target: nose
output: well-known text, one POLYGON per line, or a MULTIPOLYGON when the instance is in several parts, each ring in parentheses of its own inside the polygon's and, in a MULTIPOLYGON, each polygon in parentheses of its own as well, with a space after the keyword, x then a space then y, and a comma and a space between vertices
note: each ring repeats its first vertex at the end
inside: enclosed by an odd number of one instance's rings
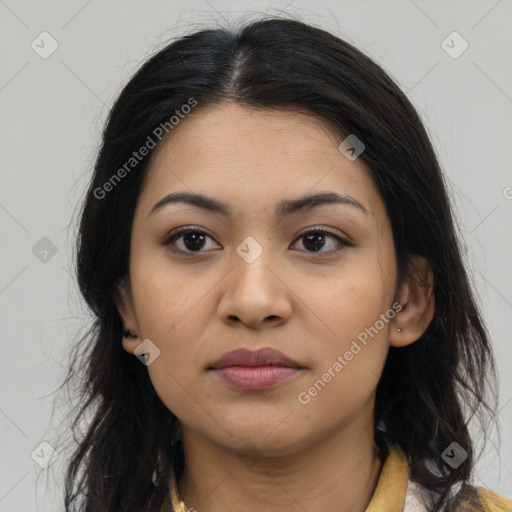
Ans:
POLYGON ((275 258, 264 250, 255 260, 249 263, 237 254, 234 254, 232 269, 227 275, 222 288, 222 296, 218 306, 218 314, 222 321, 230 325, 242 322, 251 328, 258 329, 283 324, 290 318, 292 311, 291 299, 294 294, 287 284, 284 267, 276 265, 275 258))

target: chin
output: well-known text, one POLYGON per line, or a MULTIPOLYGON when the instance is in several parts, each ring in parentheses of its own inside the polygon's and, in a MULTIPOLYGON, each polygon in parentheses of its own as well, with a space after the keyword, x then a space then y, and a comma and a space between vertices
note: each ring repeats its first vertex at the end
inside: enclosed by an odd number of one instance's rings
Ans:
POLYGON ((226 432, 222 439, 217 439, 223 446, 235 452, 241 457, 245 457, 256 460, 263 457, 267 458, 287 456, 291 455, 307 447, 311 441, 307 437, 306 432, 302 433, 298 430, 297 425, 279 425, 279 422, 270 422, 257 421, 257 422, 244 425, 239 424, 235 426, 226 426, 226 430, 232 434, 232 438, 226 432))

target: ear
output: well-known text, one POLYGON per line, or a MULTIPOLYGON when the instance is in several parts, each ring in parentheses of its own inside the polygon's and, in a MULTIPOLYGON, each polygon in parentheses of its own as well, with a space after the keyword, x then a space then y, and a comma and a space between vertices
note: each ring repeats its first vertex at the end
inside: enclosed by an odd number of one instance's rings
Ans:
POLYGON ((398 347, 406 346, 418 340, 428 327, 434 316, 435 305, 433 273, 429 264, 425 258, 419 255, 413 255, 408 266, 408 270, 397 295, 398 302, 402 305, 402 309, 396 314, 393 320, 390 336, 390 345, 398 347))
POLYGON ((117 309, 117 310, 122 322, 124 331, 128 331, 131 335, 123 335, 122 342, 123 348, 130 353, 133 354, 136 347, 141 343, 138 335, 139 330, 135 312, 130 282, 126 279, 121 279, 116 285, 114 291, 114 299, 117 309))

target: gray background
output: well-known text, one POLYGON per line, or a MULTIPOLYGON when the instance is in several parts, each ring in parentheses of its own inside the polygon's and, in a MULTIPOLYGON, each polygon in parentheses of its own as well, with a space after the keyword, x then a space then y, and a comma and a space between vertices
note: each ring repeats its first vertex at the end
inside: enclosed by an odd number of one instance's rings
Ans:
POLYGON ((28 1, 0 0, 0 40, 3 60, 0 69, 1 168, 0 219, 2 238, 0 301, 2 336, 0 423, 0 512, 63 510, 60 499, 66 444, 57 439, 56 429, 66 415, 66 400, 54 406, 55 391, 65 374, 69 347, 90 319, 78 295, 72 276, 76 209, 89 178, 103 123, 111 102, 141 62, 169 39, 226 18, 234 21, 247 12, 249 17, 285 10, 332 31, 366 52, 395 77, 424 119, 449 181, 471 272, 496 351, 501 389, 499 398, 501 445, 496 430, 477 468, 476 483, 512 497, 512 354, 510 334, 512 327, 511 231, 512 201, 512 135, 511 0, 487 1, 319 1, 311 2, 153 1, 28 1), (47 59, 39 55, 52 45, 46 30, 59 46, 47 59), (454 58, 464 42, 451 35, 455 30, 469 44, 467 50, 454 58), (51 444, 57 451, 46 470, 37 461, 49 461, 51 444), (38 53, 30 46, 39 44, 38 53))

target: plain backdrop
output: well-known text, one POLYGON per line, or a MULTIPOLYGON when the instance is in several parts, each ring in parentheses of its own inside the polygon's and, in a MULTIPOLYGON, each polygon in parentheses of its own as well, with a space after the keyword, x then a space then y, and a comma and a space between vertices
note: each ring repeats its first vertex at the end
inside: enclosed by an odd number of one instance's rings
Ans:
POLYGON ((67 454, 56 443, 55 429, 66 416, 65 408, 54 409, 55 392, 65 374, 69 347, 91 319, 77 292, 73 276, 73 255, 76 220, 74 213, 90 176, 103 123, 114 98, 141 62, 170 39, 225 19, 233 21, 265 14, 291 13, 330 30, 370 55, 395 78, 422 116, 447 176, 471 275, 493 340, 500 377, 499 413, 501 428, 501 443, 496 431, 477 467, 475 483, 512 497, 512 276, 512 165, 512 4, 511 0, 473 1, 358 1, 328 0, 277 2, 205 1, 30 1, 0 0, 0 117, 1 165, 0 216, 2 239, 0 293, 2 339, 0 421, 0 512, 62 510, 62 473, 67 454), (44 460, 53 462, 44 469, 44 460))

